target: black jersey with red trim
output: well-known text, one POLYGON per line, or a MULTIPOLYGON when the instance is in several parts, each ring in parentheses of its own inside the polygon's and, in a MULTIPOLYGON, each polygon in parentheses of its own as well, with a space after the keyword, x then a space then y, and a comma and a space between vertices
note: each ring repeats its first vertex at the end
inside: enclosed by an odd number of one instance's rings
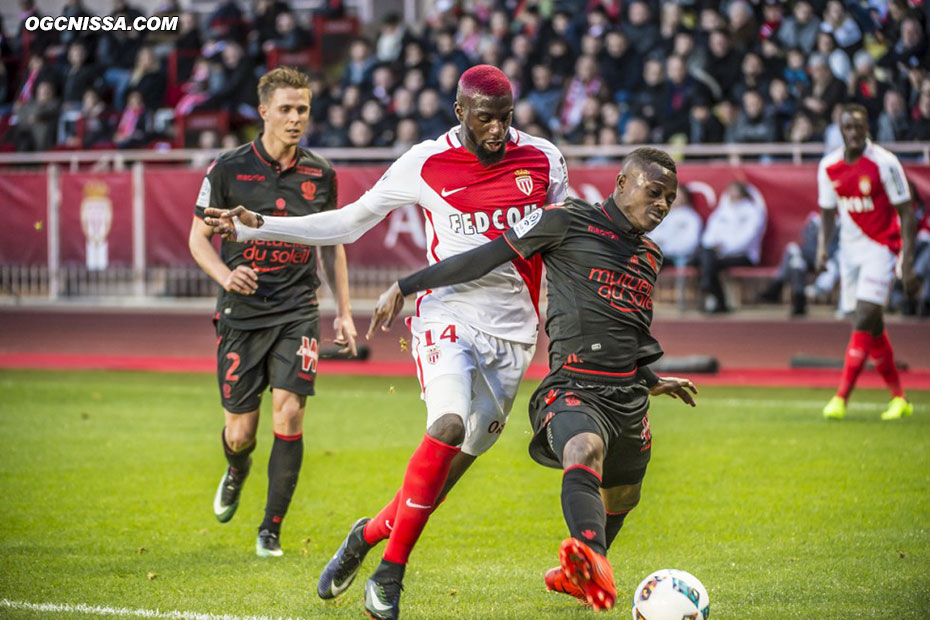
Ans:
MULTIPOLYGON (((291 166, 283 167, 268 154, 259 136, 253 141, 220 155, 207 171, 196 202, 195 215, 203 219, 205 207, 231 208, 240 205, 263 215, 286 216, 301 216, 336 208, 337 188, 335 172, 327 160, 299 147, 291 166)), ((220 320, 237 329, 258 329, 313 316, 317 311, 316 291, 320 284, 314 247, 284 242, 256 241, 244 243, 223 240, 220 255, 230 270, 244 264, 251 267, 258 273, 258 291, 248 296, 219 289, 217 311, 220 320)))
POLYGON ((561 368, 594 375, 626 374, 661 357, 662 349, 650 332, 653 310, 652 292, 663 258, 658 246, 633 228, 612 199, 594 205, 572 197, 562 205, 535 211, 505 233, 505 238, 514 250, 523 257, 540 254, 546 267, 548 290, 546 330, 550 340, 549 363, 552 371, 561 368))

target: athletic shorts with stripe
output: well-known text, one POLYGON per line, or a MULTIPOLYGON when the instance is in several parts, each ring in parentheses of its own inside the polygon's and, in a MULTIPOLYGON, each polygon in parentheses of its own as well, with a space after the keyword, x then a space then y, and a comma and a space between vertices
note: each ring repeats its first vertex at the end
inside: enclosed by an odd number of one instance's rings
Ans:
POLYGON ((602 484, 604 488, 640 483, 650 459, 652 438, 648 418, 649 389, 637 382, 635 376, 597 380, 561 369, 548 374, 530 399, 529 416, 534 433, 529 450, 531 457, 537 462, 547 467, 561 468, 561 454, 555 454, 572 436, 590 431, 600 436, 605 444, 602 484), (556 435, 552 421, 559 416, 563 416, 556 435))
POLYGON ((267 387, 282 389, 304 396, 313 395, 319 354, 319 315, 309 319, 295 321, 253 330, 239 330, 227 326, 221 321, 217 322, 217 375, 223 408, 231 413, 246 413, 259 408, 262 394, 267 387))
POLYGON ((475 329, 449 316, 413 317, 408 321, 412 336, 412 354, 416 364, 423 398, 427 406, 427 429, 441 416, 451 412, 463 416, 466 432, 461 451, 472 456, 480 456, 495 443, 506 424, 522 378, 533 356, 535 345, 519 343, 498 338, 475 329), (431 390, 430 385, 442 386, 440 390, 431 390))

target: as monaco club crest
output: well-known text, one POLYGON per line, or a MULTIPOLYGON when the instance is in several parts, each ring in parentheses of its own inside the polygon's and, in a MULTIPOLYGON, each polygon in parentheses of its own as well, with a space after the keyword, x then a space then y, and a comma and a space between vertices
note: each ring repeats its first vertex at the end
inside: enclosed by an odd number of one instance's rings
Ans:
POLYGON ((441 355, 441 351, 438 346, 434 346, 429 348, 425 350, 426 355, 426 359, 428 364, 432 365, 436 364, 439 360, 441 355))
POLYGON ((533 181, 529 171, 525 169, 520 169, 515 172, 515 181, 517 186, 522 192, 528 196, 533 192, 533 181))
POLYGON ((80 217, 81 227, 86 239, 86 264, 88 269, 92 271, 106 270, 108 264, 108 247, 107 238, 112 225, 113 213, 112 203, 108 195, 109 188, 106 183, 99 181, 90 181, 83 188, 84 197, 80 207, 80 217))
POLYGON ((871 185, 869 177, 865 176, 861 176, 859 182, 859 187, 860 193, 864 196, 870 195, 871 189, 871 185))

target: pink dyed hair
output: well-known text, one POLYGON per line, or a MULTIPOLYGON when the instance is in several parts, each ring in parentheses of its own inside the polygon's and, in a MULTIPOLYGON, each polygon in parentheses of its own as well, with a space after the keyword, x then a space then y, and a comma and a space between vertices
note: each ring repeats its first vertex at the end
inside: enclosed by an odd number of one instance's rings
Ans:
POLYGON ((461 76, 458 83, 458 95, 465 97, 481 96, 492 97, 513 96, 513 88, 507 76, 499 69, 490 65, 477 65, 465 71, 461 76))

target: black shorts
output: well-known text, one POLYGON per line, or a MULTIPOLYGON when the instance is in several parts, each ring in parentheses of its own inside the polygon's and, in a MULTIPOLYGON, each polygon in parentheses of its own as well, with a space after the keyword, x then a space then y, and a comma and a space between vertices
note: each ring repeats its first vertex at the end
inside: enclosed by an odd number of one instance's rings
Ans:
POLYGON ((648 418, 649 390, 633 378, 600 383, 563 370, 547 375, 530 399, 529 414, 534 434, 528 451, 535 461, 548 467, 561 468, 561 449, 572 436, 586 432, 598 434, 606 444, 601 486, 607 488, 620 485, 636 484, 642 481, 651 455, 651 435, 648 418), (553 419, 564 414, 560 424, 551 426, 553 419))
POLYGON ((246 413, 259 408, 262 394, 267 387, 283 389, 304 396, 313 395, 319 353, 319 316, 254 330, 239 330, 226 326, 221 320, 216 326, 218 340, 217 349, 217 375, 223 408, 230 413, 246 413))

